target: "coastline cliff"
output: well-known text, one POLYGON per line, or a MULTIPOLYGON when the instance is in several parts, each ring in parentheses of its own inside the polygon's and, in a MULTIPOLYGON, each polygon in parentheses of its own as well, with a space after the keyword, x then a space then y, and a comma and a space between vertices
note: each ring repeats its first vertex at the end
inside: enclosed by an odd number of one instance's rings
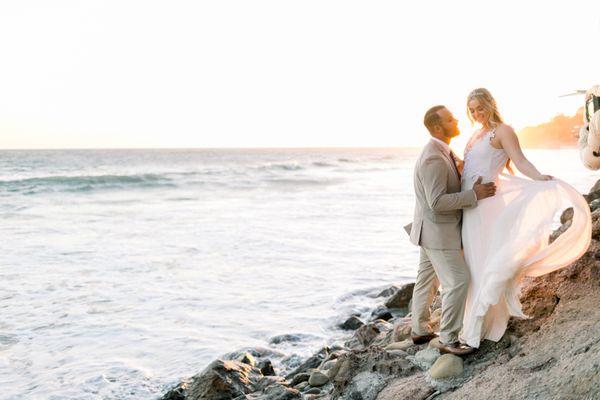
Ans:
MULTIPOLYGON (((524 312, 532 318, 525 320, 511 319, 506 333, 498 343, 484 341, 478 351, 462 359, 451 355, 440 355, 438 350, 427 345, 413 345, 410 339, 410 317, 405 315, 409 311, 413 284, 390 287, 372 294, 383 303, 373 311, 371 320, 362 322, 357 316, 350 316, 342 326, 350 332, 344 344, 322 348, 310 357, 284 372, 273 369, 268 349, 248 349, 230 353, 212 362, 202 371, 168 391, 160 400, 243 400, 332 399, 359 400, 501 399, 600 399, 600 255, 600 180, 585 197, 590 205, 593 220, 592 243, 583 257, 572 265, 542 277, 525 279, 521 295, 524 312)), ((569 227, 572 215, 567 208, 561 218, 562 226, 550 236, 551 241, 569 227)), ((441 309, 438 301, 434 302, 431 325, 436 331, 441 309)))

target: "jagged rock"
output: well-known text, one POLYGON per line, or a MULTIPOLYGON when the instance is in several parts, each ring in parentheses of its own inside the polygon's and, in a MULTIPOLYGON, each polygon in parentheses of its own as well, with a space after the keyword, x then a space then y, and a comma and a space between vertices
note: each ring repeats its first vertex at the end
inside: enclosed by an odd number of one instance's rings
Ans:
POLYGON ((412 295, 414 287, 414 283, 410 283, 404 285, 392 296, 385 302, 385 306, 389 308, 399 308, 408 310, 408 305, 411 299, 412 299, 412 295))
POLYGON ((317 368, 323 361, 323 360, 327 358, 329 354, 329 348, 325 347, 320 349, 317 353, 310 357, 291 372, 285 376, 287 380, 291 379, 297 374, 302 372, 306 372, 310 369, 317 368))
POLYGON ((435 389, 428 384, 423 374, 413 376, 394 379, 378 394, 376 400, 425 400, 434 393, 435 389))
POLYGON ((275 375, 275 372, 272 364, 270 360, 266 359, 268 360, 263 360, 257 363, 256 366, 260 370, 263 375, 268 376, 275 375))
POLYGON ((329 378, 327 375, 320 371, 317 370, 312 372, 309 378, 308 382, 310 386, 317 387, 325 385, 329 380, 329 378))
POLYGON ((351 317, 347 319, 344 323, 340 325, 341 328, 347 330, 355 330, 359 328, 365 324, 356 316, 351 316, 351 317))
POLYGON ((356 375, 341 398, 351 400, 357 399, 366 400, 375 400, 378 394, 386 385, 386 380, 381 374, 365 371, 356 375))
POLYGON ((399 320, 394 324, 392 342, 399 342, 411 338, 412 329, 410 320, 404 319, 403 320, 399 320))
POLYGON ((187 394, 189 387, 189 381, 183 381, 173 388, 171 389, 161 397, 161 400, 187 400, 187 394))
POLYGON ((355 376, 361 372, 368 372, 380 374, 382 376, 404 376, 409 375, 415 371, 416 367, 404 357, 391 354, 378 346, 372 346, 361 350, 352 350, 342 355, 334 367, 329 371, 328 375, 334 386, 334 397, 343 393, 350 384, 355 376))
POLYGON ((368 345, 377 337, 378 337, 381 332, 377 324, 375 323, 369 323, 357 329, 351 339, 347 343, 347 347, 354 348, 368 345))
POLYGON ((258 379, 262 376, 259 370, 249 365, 239 361, 227 360, 216 360, 211 363, 199 374, 193 377, 188 388, 186 400, 225 400, 234 398, 251 392, 253 385, 257 383, 258 379))
POLYGON ((459 357, 451 354, 444 354, 437 359, 429 371, 430 376, 435 379, 440 379, 454 377, 458 376, 462 374, 464 370, 463 360, 459 357))
POLYGON ((383 306, 378 306, 371 314, 371 316, 373 320, 381 319, 387 321, 393 318, 393 316, 387 307, 383 306))
POLYGON ((395 285, 391 285, 391 286, 383 290, 378 294, 377 293, 376 297, 388 297, 394 294, 399 290, 401 289, 401 286, 395 285))
POLYGON ((256 361, 253 355, 247 352, 248 353, 243 354, 243 356, 238 360, 241 362, 249 365, 254 366, 256 365, 256 361))

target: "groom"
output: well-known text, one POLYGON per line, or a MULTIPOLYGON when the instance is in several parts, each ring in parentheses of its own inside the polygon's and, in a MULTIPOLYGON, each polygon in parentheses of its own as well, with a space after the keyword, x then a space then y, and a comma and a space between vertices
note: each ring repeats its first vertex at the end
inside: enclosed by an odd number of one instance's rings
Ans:
POLYGON ((422 151, 416 163, 414 174, 414 184, 416 201, 413 224, 406 227, 412 243, 420 247, 420 261, 412 301, 412 339, 415 344, 425 343, 438 336, 429 331, 430 305, 441 281, 442 309, 438 349, 443 353, 461 355, 470 354, 474 349, 459 342, 458 335, 461 329, 469 280, 469 272, 462 253, 461 229, 462 209, 476 206, 477 201, 495 194, 495 183, 481 184, 481 177, 475 184, 472 190, 461 192, 460 169, 462 169, 461 162, 454 154, 449 146, 450 140, 460 134, 456 120, 445 106, 435 106, 427 111, 424 118, 424 123, 432 138, 422 151))

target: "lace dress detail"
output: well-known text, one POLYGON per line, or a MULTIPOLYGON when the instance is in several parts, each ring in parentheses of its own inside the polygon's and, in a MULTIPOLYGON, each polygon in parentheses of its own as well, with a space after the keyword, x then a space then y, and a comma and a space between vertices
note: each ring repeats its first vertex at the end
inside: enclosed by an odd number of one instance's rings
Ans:
POLYGON ((591 238, 591 219, 589 207, 584 198, 573 187, 558 179, 547 181, 535 181, 501 173, 508 157, 504 150, 494 148, 489 141, 495 136, 495 131, 489 131, 475 141, 465 152, 462 179, 462 190, 471 190, 479 175, 486 182, 495 181, 497 186, 496 195, 479 201, 476 207, 463 210, 462 235, 465 259, 469 268, 470 280, 461 340, 474 347, 478 347, 482 339, 499 340, 504 333, 510 316, 525 318, 519 300, 520 284, 524 276, 539 276, 569 265, 583 255, 589 246, 591 238), (571 206, 575 209, 571 226, 550 245, 548 238, 553 229, 554 220, 561 211, 571 206))

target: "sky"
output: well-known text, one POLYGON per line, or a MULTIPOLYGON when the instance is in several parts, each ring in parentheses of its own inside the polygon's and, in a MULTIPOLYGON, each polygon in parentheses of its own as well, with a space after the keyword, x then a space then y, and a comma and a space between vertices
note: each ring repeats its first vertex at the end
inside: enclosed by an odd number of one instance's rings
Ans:
POLYGON ((223 1, 32 1, 0 1, 0 148, 58 148, 339 147, 420 146, 429 138, 421 121, 427 107, 445 103, 460 121, 463 142, 473 130, 465 114, 465 98, 472 89, 486 86, 495 96, 506 122, 517 129, 546 121, 557 113, 574 114, 584 99, 558 96, 600 83, 600 42, 600 1, 430 1, 424 2, 328 0, 223 1))

